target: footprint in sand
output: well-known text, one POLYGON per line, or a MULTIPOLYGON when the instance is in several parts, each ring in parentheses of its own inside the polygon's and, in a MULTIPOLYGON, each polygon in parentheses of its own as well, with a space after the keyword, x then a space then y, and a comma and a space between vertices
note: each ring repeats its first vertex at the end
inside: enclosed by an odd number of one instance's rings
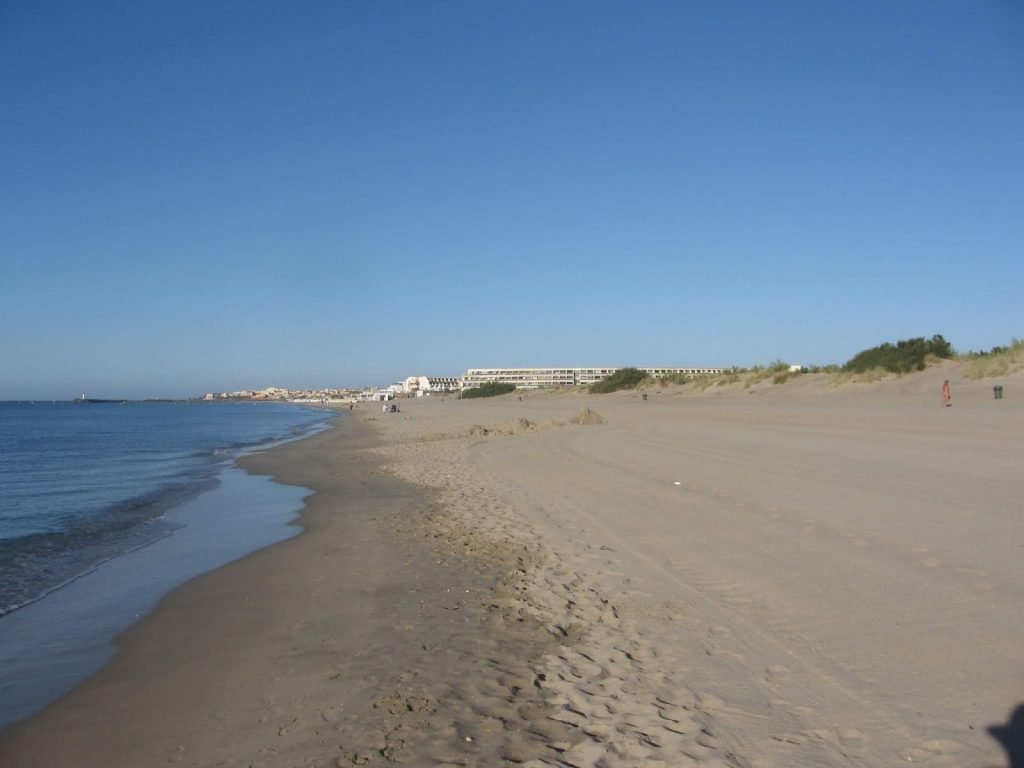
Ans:
POLYGON ((677 734, 687 734, 696 732, 699 728, 693 719, 692 713, 682 707, 674 706, 663 706, 657 709, 657 715, 662 722, 660 724, 664 729, 677 734))
POLYGON ((741 654, 719 647, 709 644, 705 644, 704 649, 706 655, 716 658, 728 659, 736 661, 743 661, 746 657, 741 654))
POLYGON ((704 712, 712 712, 720 710, 725 706, 725 702, 721 699, 714 695, 709 693, 697 693, 696 710, 704 712))
POLYGON ((773 665, 765 668, 765 680, 772 682, 779 682, 785 680, 791 674, 791 670, 787 667, 780 665, 773 665))
POLYGON ((854 728, 841 728, 837 733, 840 742, 847 746, 854 747, 863 745, 867 740, 866 735, 854 728))
POLYGON ((988 580, 986 572, 980 569, 966 568, 957 568, 957 572, 967 578, 971 587, 976 590, 982 592, 990 591, 994 588, 994 584, 988 580))
POLYGON ((789 744, 798 745, 806 744, 808 740, 805 736, 799 734, 785 733, 775 734, 771 737, 776 741, 789 744))
POLYGON ((927 762, 931 765, 949 764, 955 754, 960 751, 962 745, 958 742, 948 739, 932 739, 922 743, 911 749, 904 752, 900 755, 905 761, 915 763, 927 762))
POLYGON ((662 680, 663 686, 655 690, 655 706, 663 705, 670 707, 677 707, 689 710, 695 709, 697 700, 695 696, 671 676, 665 675, 662 680))
POLYGON ((722 598, 723 603, 730 607, 739 608, 749 607, 754 602, 751 597, 743 595, 727 595, 722 598))

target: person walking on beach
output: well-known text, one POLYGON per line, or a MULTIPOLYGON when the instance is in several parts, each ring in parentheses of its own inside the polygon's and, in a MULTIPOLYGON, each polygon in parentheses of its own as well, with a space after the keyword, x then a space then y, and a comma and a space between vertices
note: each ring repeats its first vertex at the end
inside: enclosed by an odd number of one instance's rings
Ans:
POLYGON ((951 407, 951 389, 949 380, 948 379, 943 382, 942 391, 943 403, 945 407, 951 407))

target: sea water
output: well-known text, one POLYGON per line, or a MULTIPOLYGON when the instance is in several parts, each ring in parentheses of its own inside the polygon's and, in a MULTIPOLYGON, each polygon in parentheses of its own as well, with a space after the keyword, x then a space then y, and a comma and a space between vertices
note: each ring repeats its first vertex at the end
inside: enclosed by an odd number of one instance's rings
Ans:
POLYGON ((321 430, 332 413, 284 404, 262 403, 0 403, 0 670, 0 728, 35 711, 91 674, 113 654, 112 637, 153 607, 158 598, 183 581, 298 532, 287 523, 296 515, 308 490, 281 485, 241 471, 232 461, 239 454, 321 430))

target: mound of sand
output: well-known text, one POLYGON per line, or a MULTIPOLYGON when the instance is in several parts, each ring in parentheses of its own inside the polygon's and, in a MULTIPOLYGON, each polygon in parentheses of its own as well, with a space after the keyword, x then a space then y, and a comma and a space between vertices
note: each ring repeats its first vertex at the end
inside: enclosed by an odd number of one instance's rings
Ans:
POLYGON ((503 423, 494 430, 501 434, 517 435, 534 430, 535 425, 526 419, 521 417, 503 423))
MULTIPOLYGON (((549 419, 539 423, 530 421, 525 418, 519 417, 490 427, 474 424, 465 431, 453 434, 442 434, 431 439, 443 439, 447 437, 484 437, 496 435, 513 436, 545 431, 552 429, 566 426, 566 424, 558 421, 549 419)), ((603 424, 604 420, 600 415, 588 408, 584 408, 567 422, 568 424, 589 425, 603 424)))
POLYGON ((582 425, 599 425, 605 423, 604 418, 587 407, 585 407, 570 419, 570 423, 582 425))

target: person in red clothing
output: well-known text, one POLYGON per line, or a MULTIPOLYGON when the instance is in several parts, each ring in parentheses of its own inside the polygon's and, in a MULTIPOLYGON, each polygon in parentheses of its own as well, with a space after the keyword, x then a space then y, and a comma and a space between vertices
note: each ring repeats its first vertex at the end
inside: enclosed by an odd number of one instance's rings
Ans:
POLYGON ((949 380, 948 379, 944 381, 942 388, 943 404, 947 407, 951 407, 951 389, 949 380))

